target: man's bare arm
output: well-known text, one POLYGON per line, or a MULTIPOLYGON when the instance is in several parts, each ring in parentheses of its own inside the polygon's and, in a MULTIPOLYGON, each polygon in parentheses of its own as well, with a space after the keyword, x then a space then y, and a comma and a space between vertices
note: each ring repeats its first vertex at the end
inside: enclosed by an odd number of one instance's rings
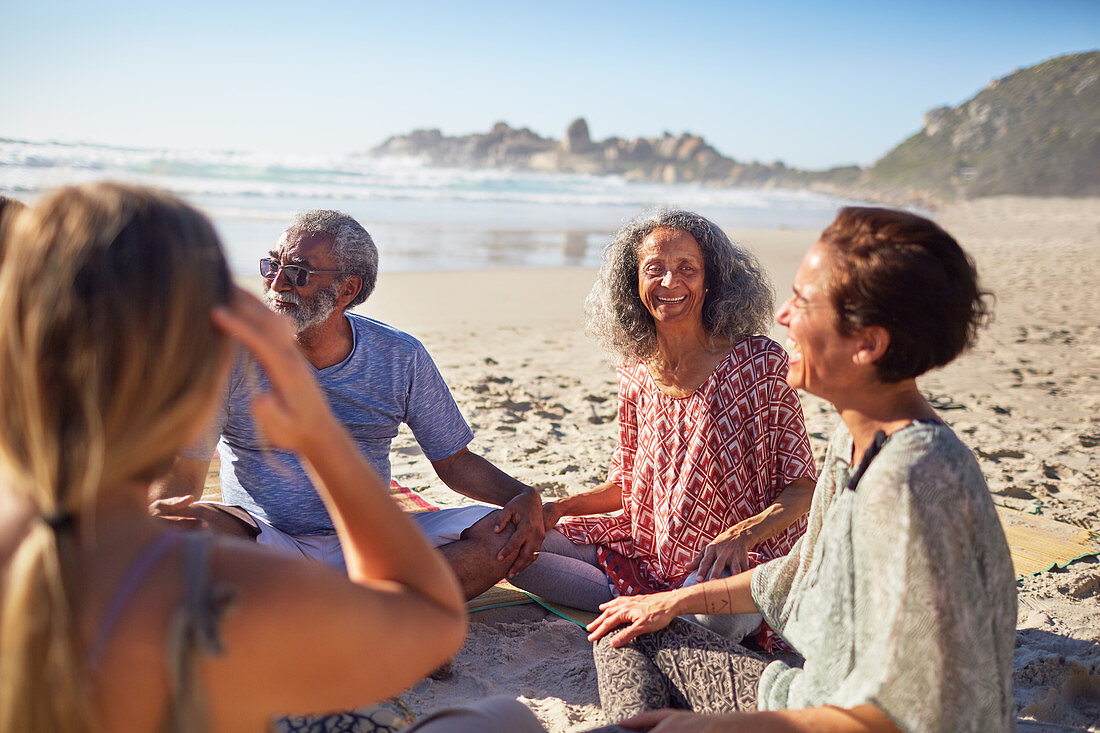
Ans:
POLYGON ((201 459, 178 455, 168 473, 152 482, 149 491, 149 500, 151 504, 164 500, 187 496, 197 500, 201 498, 206 478, 212 459, 201 459))
POLYGON ((518 551, 516 559, 508 572, 508 578, 519 573, 533 561, 545 535, 541 498, 537 491, 505 473, 481 456, 463 448, 452 456, 431 463, 437 474, 452 490, 477 500, 502 506, 495 532, 502 532, 510 523, 515 525, 515 532, 501 549, 497 559, 501 560, 518 551))

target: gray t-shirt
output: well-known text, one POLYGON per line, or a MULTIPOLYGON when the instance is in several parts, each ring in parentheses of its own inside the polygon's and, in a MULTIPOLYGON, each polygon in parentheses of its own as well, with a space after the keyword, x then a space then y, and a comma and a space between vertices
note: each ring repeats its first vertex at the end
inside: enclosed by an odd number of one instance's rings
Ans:
POLYGON ((832 437, 811 506, 808 530, 787 555, 756 568, 752 582, 752 595, 765 620, 807 659, 802 670, 775 661, 766 668, 759 687, 760 709, 795 709, 828 704, 847 708, 872 702, 904 731, 1001 731, 1015 729, 1012 669, 1016 614, 1015 581, 1007 544, 984 479, 972 454, 947 426, 915 423, 891 435, 853 492, 845 488, 850 476, 851 437, 843 424, 832 437))
MULTIPOLYGON (((354 314, 345 314, 352 326, 353 344, 349 357, 337 364, 314 372, 332 410, 387 486, 390 480, 389 449, 401 423, 408 424, 428 460, 434 461, 449 457, 465 447, 474 437, 424 345, 411 336, 378 321, 354 314)), ((236 361, 227 385, 224 404, 207 438, 184 451, 185 455, 203 459, 211 457, 216 440, 221 462, 222 502, 239 506, 290 535, 333 534, 334 528, 323 502, 294 454, 273 448, 261 438, 251 415, 251 398, 257 392, 269 392, 268 376, 254 359, 243 353, 236 361)))

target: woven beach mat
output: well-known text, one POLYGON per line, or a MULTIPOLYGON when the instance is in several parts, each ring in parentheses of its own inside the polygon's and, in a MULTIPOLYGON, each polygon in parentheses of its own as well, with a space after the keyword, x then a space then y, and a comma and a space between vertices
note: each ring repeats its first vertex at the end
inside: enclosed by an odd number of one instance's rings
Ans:
POLYGON ((498 608, 528 604, 536 604, 548 611, 583 628, 598 616, 598 614, 551 602, 541 597, 517 588, 506 581, 502 581, 484 593, 467 602, 467 611, 471 613, 498 608))
POLYGON ((1076 560, 1086 557, 1100 555, 1100 533, 1059 521, 997 506, 997 512, 1006 536, 1017 579, 1056 568, 1061 568, 1076 560))
POLYGON ((428 511, 438 511, 439 507, 433 504, 413 490, 403 486, 394 480, 391 480, 390 487, 390 495, 402 510, 408 513, 418 513, 428 511))

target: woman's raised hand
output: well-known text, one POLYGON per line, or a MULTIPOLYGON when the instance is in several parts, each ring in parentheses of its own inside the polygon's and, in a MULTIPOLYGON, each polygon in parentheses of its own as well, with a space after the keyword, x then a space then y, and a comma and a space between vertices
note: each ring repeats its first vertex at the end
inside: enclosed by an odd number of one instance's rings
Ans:
POLYGON ((296 344, 292 325, 288 319, 272 312, 256 297, 238 288, 230 305, 214 308, 211 318, 217 326, 238 340, 254 354, 263 366, 270 380, 271 391, 253 398, 252 409, 258 427, 269 442, 278 447, 303 452, 313 440, 322 439, 327 430, 336 424, 310 367, 296 344))

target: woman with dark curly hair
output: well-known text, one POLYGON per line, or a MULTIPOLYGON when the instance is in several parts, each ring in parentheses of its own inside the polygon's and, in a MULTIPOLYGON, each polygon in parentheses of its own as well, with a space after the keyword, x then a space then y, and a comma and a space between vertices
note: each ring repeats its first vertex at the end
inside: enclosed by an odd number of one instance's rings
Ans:
MULTIPOLYGON (((803 530, 815 472, 799 401, 784 380, 788 359, 780 346, 764 336, 770 324, 774 296, 764 273, 750 254, 730 241, 718 226, 698 214, 680 210, 662 210, 624 226, 607 249, 599 277, 586 304, 589 331, 619 358, 619 439, 607 482, 584 493, 544 503, 547 534, 539 560, 510 582, 554 601, 594 611, 615 596, 657 592, 737 572, 786 553, 803 530), (621 510, 617 516, 589 516, 621 510)), ((738 641, 761 627, 759 613, 737 617, 697 618, 738 641)))
POLYGON ((804 535, 786 555, 740 574, 665 593, 611 601, 590 626, 604 711, 629 730, 680 731, 757 730, 780 731, 1003 731, 1015 728, 1012 680, 1016 614, 1014 575, 1005 538, 975 457, 936 413, 917 387, 917 376, 948 363, 971 345, 988 312, 973 263, 953 238, 933 222, 906 212, 874 208, 845 208, 806 255, 776 320, 787 329, 791 357, 787 383, 832 402, 842 419, 829 444, 804 535), (805 660, 768 660, 705 629, 676 620, 682 613, 744 613, 756 610, 805 660))

